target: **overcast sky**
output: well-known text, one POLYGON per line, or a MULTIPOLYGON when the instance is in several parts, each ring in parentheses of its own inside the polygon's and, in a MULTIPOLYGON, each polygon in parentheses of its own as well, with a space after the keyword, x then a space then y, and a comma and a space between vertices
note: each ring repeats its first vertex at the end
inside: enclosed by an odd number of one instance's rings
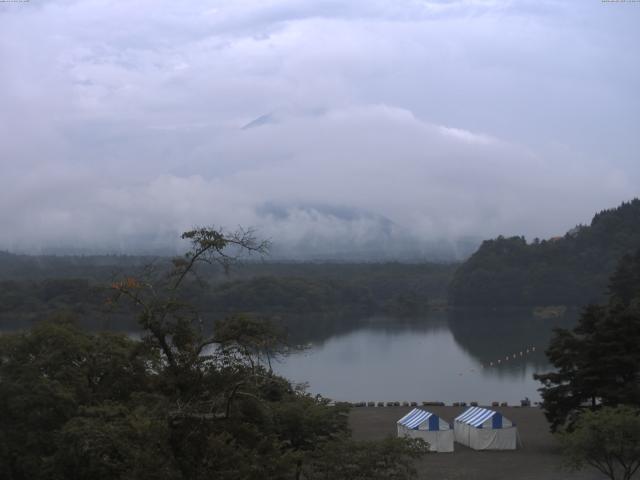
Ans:
POLYGON ((311 1, 287 0, 171 1, 33 0, 27 3, 0 3, 0 250, 29 251, 64 247, 97 251, 150 250, 174 244, 177 233, 194 225, 252 226, 282 249, 296 251, 305 245, 320 253, 336 249, 428 243, 436 240, 523 234, 529 238, 554 236, 591 219, 594 212, 640 195, 640 3, 604 3, 599 0, 351 0, 311 1))

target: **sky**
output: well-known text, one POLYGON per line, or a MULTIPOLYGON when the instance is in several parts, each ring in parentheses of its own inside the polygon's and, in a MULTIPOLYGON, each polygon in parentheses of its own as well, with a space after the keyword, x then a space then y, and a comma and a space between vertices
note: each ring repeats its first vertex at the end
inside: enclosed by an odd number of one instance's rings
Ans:
POLYGON ((406 254, 428 258, 436 245, 456 245, 502 234, 544 238, 562 234, 577 224, 589 222, 594 213, 640 195, 640 27, 640 2, 529 0, 265 0, 195 1, 33 0, 0 4, 0 249, 18 252, 58 251, 136 253, 179 248, 178 234, 194 226, 254 227, 260 237, 270 239, 277 255, 301 258, 358 254, 395 258, 406 254))

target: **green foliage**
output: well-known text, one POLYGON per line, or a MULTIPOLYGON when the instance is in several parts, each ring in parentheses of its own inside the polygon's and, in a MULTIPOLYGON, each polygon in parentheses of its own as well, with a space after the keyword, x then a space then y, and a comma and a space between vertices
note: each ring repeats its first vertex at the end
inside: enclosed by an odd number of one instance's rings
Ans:
POLYGON ((621 256, 640 248, 640 199, 635 199, 614 209, 601 212, 595 215, 590 226, 578 226, 562 237, 539 241, 528 244, 523 237, 502 237, 484 242, 476 253, 458 269, 450 285, 449 294, 450 303, 459 306, 474 306, 489 307, 500 306, 581 305, 601 301, 606 291, 607 282, 621 256))
MULTIPOLYGON (((307 323, 319 323, 316 327, 329 329, 334 318, 362 319, 373 314, 383 314, 409 317, 423 314, 435 305, 441 305, 445 302, 446 286, 450 281, 455 265, 421 264, 413 265, 396 263, 374 264, 290 264, 247 263, 236 265, 227 277, 206 264, 199 266, 198 277, 186 277, 175 299, 219 318, 240 312, 281 317, 290 327, 304 329, 307 323), (305 317, 304 326, 298 321, 305 317)), ((22 264, 23 270, 14 280, 0 280, 0 322, 7 326, 26 327, 36 320, 46 318, 59 311, 64 310, 77 314, 84 326, 99 329, 117 327, 125 331, 135 328, 136 322, 131 322, 132 310, 123 304, 108 304, 109 293, 103 284, 113 281, 113 273, 119 269, 117 262, 111 269, 98 265, 93 266, 86 258, 81 269, 72 268, 75 257, 60 260, 56 264, 59 268, 49 270, 48 261, 42 260, 44 272, 39 271, 30 258, 17 257, 15 268, 22 264), (37 278, 43 273, 52 278, 37 278), (78 278, 64 278, 76 273, 78 278)), ((167 269, 160 259, 154 259, 154 277, 173 272, 175 281, 177 272, 189 265, 188 259, 175 259, 173 270, 167 269)), ((149 278, 149 268, 135 267, 140 258, 131 257, 132 266, 130 275, 140 279, 149 278)), ((0 279, 8 273, 0 255, 0 279)), ((97 257, 91 261, 104 262, 97 257)))
POLYGON ((78 312, 82 312, 91 309, 95 310, 101 306, 105 300, 104 289, 91 284, 87 279, 71 279, 60 278, 37 281, 0 281, 0 305, 5 312, 23 312, 36 313, 40 312, 47 313, 63 309, 72 309, 78 312))
POLYGON ((424 452, 417 444, 397 441, 360 445, 348 440, 347 413, 344 407, 331 405, 327 399, 312 396, 271 372, 270 358, 288 351, 281 330, 266 321, 236 314, 216 323, 213 333, 204 326, 198 311, 183 301, 180 289, 194 277, 196 265, 202 262, 228 262, 226 246, 252 249, 254 238, 240 235, 221 237, 202 229, 186 234, 193 243, 193 249, 169 271, 148 268, 141 277, 125 276, 112 283, 113 301, 128 299, 145 333, 141 341, 115 334, 89 334, 64 318, 39 324, 28 332, 0 335, 0 475, 7 480, 71 479, 180 480, 210 480, 315 479, 338 459, 349 467, 332 478, 353 478, 352 471, 369 472, 368 478, 409 478, 410 460, 424 452))
POLYGON ((381 442, 357 442, 347 439, 327 444, 322 448, 315 452, 306 472, 305 478, 312 480, 336 479, 345 480, 402 480, 412 478, 416 473, 413 466, 414 460, 427 453, 429 445, 421 439, 389 438, 381 442))
POLYGON ((236 279, 212 285, 209 293, 202 303, 195 295, 190 300, 206 311, 233 312, 241 311, 262 314, 299 315, 324 313, 363 316, 379 313, 403 316, 417 315, 426 312, 433 303, 444 302, 447 287, 454 269, 453 265, 384 263, 386 264, 270 264, 242 266, 235 274, 236 279))
POLYGON ((137 392, 146 392, 150 387, 147 371, 155 362, 155 358, 134 342, 122 336, 110 334, 86 335, 63 318, 52 322, 39 324, 31 332, 0 336, 0 412, 0 429, 3 433, 1 452, 5 455, 2 463, 10 466, 14 478, 46 478, 51 460, 57 453, 58 433, 77 415, 80 408, 94 406, 104 402, 126 403, 137 392))
POLYGON ((345 460, 344 475, 331 478, 409 478, 410 460, 422 452, 413 445, 392 442, 361 445, 347 440, 347 410, 293 388, 286 380, 274 375, 257 363, 250 369, 237 350, 228 356, 228 345, 232 342, 242 345, 262 344, 255 332, 249 337, 233 338, 228 333, 236 331, 238 325, 220 326, 225 333, 220 340, 221 349, 195 365, 186 388, 180 387, 168 364, 158 361, 162 353, 158 347, 112 334, 87 334, 67 321, 39 323, 32 331, 0 337, 0 453, 3 478, 11 480, 34 479, 245 479, 314 478, 333 467, 335 459, 345 460), (349 475, 349 468, 361 472, 375 472, 367 477, 349 475))
POLYGON ((376 307, 371 292, 365 287, 350 284, 330 279, 324 280, 316 280, 292 277, 285 278, 273 277, 260 277, 244 281, 229 282, 218 286, 213 290, 208 302, 212 310, 225 312, 236 311, 248 311, 265 313, 296 313, 301 314, 347 310, 362 315, 372 313, 376 307))
POLYGON ((567 464, 571 469, 580 470, 586 465, 592 466, 612 480, 630 480, 634 474, 640 467, 640 412, 637 408, 623 407, 606 407, 596 411, 587 411, 580 415, 572 431, 559 434, 567 464))
POLYGON ((577 414, 585 407, 595 408, 600 405, 613 406, 623 404, 640 405, 640 351, 637 347, 640 343, 640 249, 635 256, 626 256, 622 259, 610 285, 610 299, 607 305, 586 307, 574 330, 558 329, 546 352, 551 362, 557 369, 553 372, 534 376, 545 385, 541 389, 545 410, 554 430, 567 424, 571 426, 577 414))
POLYGON ((138 479, 155 479, 159 478, 176 479, 182 478, 175 465, 172 451, 169 447, 170 431, 162 416, 162 410, 152 409, 144 401, 141 405, 107 402, 93 407, 83 407, 59 430, 56 440, 57 450, 48 462, 47 469, 60 478, 69 479, 89 478, 99 480, 110 480, 115 478, 138 479))

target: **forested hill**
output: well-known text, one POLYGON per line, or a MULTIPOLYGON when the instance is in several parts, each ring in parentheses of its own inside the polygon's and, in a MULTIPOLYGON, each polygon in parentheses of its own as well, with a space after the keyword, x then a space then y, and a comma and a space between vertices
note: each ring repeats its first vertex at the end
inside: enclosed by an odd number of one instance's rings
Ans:
POLYGON ((524 237, 498 238, 484 242, 475 254, 458 268, 449 289, 449 301, 452 305, 485 307, 506 306, 538 306, 557 305, 578 306, 601 301, 606 295, 609 276, 613 273, 620 258, 640 248, 640 199, 635 199, 616 208, 597 213, 589 226, 577 226, 563 236, 541 241, 537 239, 528 244, 524 237))
MULTIPOLYGON (((217 318, 240 312, 273 317, 294 317, 298 319, 307 314, 334 317, 366 318, 375 314, 406 316, 420 315, 432 308, 441 308, 446 302, 447 287, 457 265, 428 263, 415 264, 389 263, 356 264, 247 262, 234 265, 229 274, 208 265, 202 265, 198 272, 198 279, 184 283, 180 299, 206 313, 208 318, 217 318)), ((171 258, 123 256, 64 257, 16 255, 0 252, 0 331, 8 324, 20 329, 38 320, 48 318, 61 311, 76 314, 84 326, 114 325, 129 314, 106 303, 113 280, 126 276, 142 278, 155 268, 155 274, 162 278, 171 262, 171 258)))

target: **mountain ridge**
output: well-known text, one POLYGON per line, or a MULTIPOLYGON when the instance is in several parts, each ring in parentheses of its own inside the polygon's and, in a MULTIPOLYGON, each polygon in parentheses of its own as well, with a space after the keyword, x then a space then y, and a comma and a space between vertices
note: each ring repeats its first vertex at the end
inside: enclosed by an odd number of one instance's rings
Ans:
POLYGON ((608 278, 613 272, 620 258, 640 248, 640 199, 635 198, 616 207, 597 212, 588 226, 578 225, 570 230, 563 236, 545 240, 535 239, 529 244, 523 236, 503 237, 484 241, 476 252, 457 269, 449 289, 449 303, 455 306, 478 307, 529 306, 562 305, 579 306, 602 301, 607 291, 608 278))

